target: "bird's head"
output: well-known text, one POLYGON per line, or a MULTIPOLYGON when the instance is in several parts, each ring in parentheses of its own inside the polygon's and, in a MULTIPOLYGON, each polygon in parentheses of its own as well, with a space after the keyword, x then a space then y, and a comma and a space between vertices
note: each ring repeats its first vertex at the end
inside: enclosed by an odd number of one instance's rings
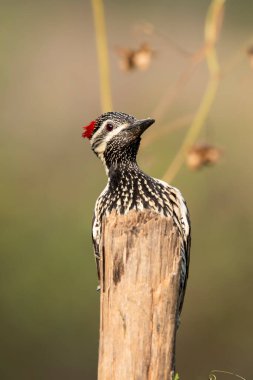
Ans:
POLYGON ((88 125, 84 127, 83 138, 89 138, 92 149, 102 161, 108 170, 109 170, 112 165, 116 165, 133 161, 135 162, 142 134, 147 128, 153 124, 155 120, 150 118, 141 120, 138 120, 134 117, 124 113, 118 112, 109 112, 103 114, 93 121, 88 125))

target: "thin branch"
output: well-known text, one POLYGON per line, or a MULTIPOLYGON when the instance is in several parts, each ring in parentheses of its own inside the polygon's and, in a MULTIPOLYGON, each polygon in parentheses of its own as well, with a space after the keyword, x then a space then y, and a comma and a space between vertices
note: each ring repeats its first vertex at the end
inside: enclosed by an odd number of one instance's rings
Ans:
POLYGON ((160 139, 161 137, 166 136, 169 134, 190 124, 192 120, 194 115, 192 114, 186 114, 175 119, 159 127, 158 129, 154 129, 155 132, 151 133, 146 136, 142 142, 142 147, 146 147, 148 146, 156 140, 160 139))
POLYGON ((245 40, 241 45, 241 46, 234 54, 223 66, 221 69, 221 77, 223 78, 234 69, 235 69, 236 66, 247 59, 246 52, 247 54, 247 50, 253 43, 253 36, 251 36, 245 40))
POLYGON ((100 81, 100 86, 101 100, 102 112, 112 111, 112 105, 111 92, 110 81, 109 64, 107 43, 106 34, 106 30, 103 0, 92 0, 93 14, 94 18, 96 41, 98 58, 100 81))
POLYGON ((134 26, 134 32, 140 32, 145 34, 149 36, 151 35, 155 35, 163 39, 166 43, 172 49, 181 56, 188 59, 190 57, 194 54, 183 47, 171 38, 171 37, 164 33, 148 21, 144 21, 134 26))
POLYGON ((155 117, 153 118, 161 119, 162 117, 175 100, 176 100, 189 81, 192 77, 197 67, 202 61, 205 57, 205 46, 203 46, 194 53, 188 56, 189 59, 187 66, 173 85, 168 88, 151 114, 155 117))
POLYGON ((209 71, 209 79, 206 90, 190 127, 181 146, 172 163, 164 175, 164 179, 169 182, 173 180, 184 162, 186 153, 198 136, 205 122, 216 95, 220 79, 220 70, 215 47, 218 37, 219 30, 221 22, 221 18, 224 6, 225 0, 212 0, 207 14, 205 26, 205 44, 206 48, 205 55, 209 71))

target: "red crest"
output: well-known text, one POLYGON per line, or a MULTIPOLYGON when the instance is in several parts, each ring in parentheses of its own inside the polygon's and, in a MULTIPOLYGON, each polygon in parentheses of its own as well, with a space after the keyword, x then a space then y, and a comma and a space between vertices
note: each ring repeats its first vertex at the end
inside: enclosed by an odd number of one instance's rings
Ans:
POLYGON ((84 131, 82 134, 83 139, 84 138, 86 138, 90 139, 93 133, 95 126, 95 121, 93 121, 88 125, 83 127, 84 131))

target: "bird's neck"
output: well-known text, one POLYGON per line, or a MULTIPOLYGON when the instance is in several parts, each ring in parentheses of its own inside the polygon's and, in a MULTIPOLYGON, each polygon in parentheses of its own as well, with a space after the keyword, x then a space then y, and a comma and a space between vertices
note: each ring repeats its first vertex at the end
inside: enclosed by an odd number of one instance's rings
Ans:
POLYGON ((136 161, 137 160, 131 161, 125 160, 127 161, 121 161, 113 164, 108 168, 107 173, 108 179, 113 179, 111 178, 115 176, 115 173, 117 173, 117 176, 120 177, 129 175, 129 176, 133 174, 133 173, 137 173, 141 170, 140 169, 136 161))
POLYGON ((136 161, 136 157, 139 149, 140 140, 139 138, 136 142, 130 145, 122 147, 122 149, 114 149, 109 147, 105 153, 102 160, 104 164, 108 178, 110 179, 115 176, 115 172, 117 173, 117 177, 120 176, 125 176, 133 172, 140 171, 136 161))
POLYGON ((123 179, 124 183, 127 179, 131 179, 131 182, 136 178, 138 177, 138 173, 142 172, 141 171, 136 161, 137 160, 127 160, 125 161, 121 161, 111 165, 108 169, 108 174, 107 172, 109 182, 113 187, 117 187, 117 183, 118 185, 123 179))

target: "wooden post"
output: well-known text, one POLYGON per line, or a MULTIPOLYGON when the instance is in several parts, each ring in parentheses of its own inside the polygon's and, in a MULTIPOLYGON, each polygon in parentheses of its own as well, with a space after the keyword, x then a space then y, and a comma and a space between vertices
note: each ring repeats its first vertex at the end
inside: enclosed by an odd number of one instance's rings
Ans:
POLYGON ((181 259, 178 232, 174 226, 171 218, 166 218, 149 211, 141 212, 131 211, 126 216, 122 215, 110 214, 103 222, 103 234, 101 244, 102 259, 100 263, 101 283, 100 306, 100 332, 98 380, 172 380, 175 369, 175 343, 177 319, 177 308, 181 259))

